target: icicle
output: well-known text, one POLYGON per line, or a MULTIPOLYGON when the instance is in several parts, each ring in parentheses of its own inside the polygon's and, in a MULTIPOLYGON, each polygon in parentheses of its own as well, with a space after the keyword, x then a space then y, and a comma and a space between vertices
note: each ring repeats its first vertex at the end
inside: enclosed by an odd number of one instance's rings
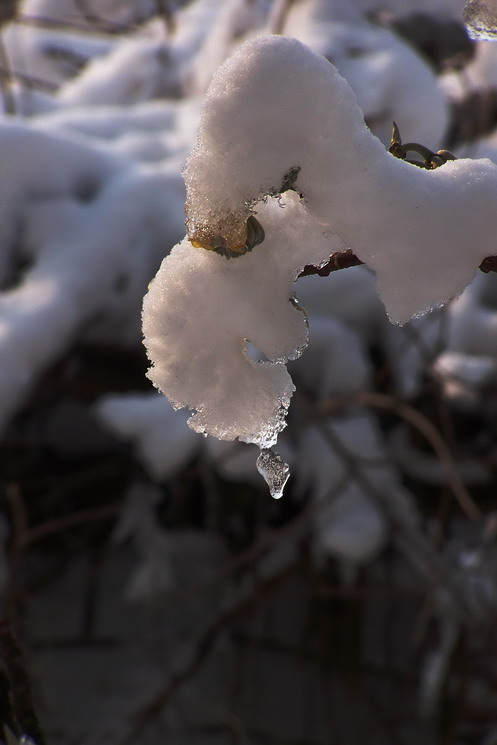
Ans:
POLYGON ((256 462, 257 469, 265 480, 269 488, 271 495, 274 499, 280 499, 283 494, 284 487, 290 475, 290 470, 288 464, 283 461, 280 455, 270 448, 265 448, 261 450, 256 462))
POLYGON ((463 14, 463 18, 469 35, 472 39, 493 41, 497 40, 497 5, 495 0, 467 0, 463 14))

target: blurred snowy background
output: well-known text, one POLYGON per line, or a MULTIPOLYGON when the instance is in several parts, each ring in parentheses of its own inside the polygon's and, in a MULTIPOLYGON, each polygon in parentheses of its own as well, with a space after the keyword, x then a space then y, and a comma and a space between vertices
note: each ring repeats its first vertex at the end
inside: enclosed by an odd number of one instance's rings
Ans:
POLYGON ((497 44, 469 38, 463 23, 463 0, 27 0, 18 2, 0 3, 0 241, 0 388, 1 458, 0 573, 3 625, 0 629, 0 725, 33 735, 23 713, 6 628, 20 638, 46 743, 56 745, 364 745, 495 745, 497 741, 497 276, 480 273, 463 295, 443 309, 401 327, 389 325, 369 272, 364 266, 299 280, 295 292, 309 314, 310 348, 289 367, 298 389, 278 448, 293 470, 283 500, 273 501, 255 467, 257 448, 204 438, 187 429, 185 412, 175 412, 147 381, 140 320, 142 298, 163 257, 184 234, 182 166, 195 141, 200 105, 213 71, 244 39, 265 32, 295 36, 332 61, 353 88, 370 129, 388 146, 394 118, 404 139, 465 156, 497 159, 497 44))

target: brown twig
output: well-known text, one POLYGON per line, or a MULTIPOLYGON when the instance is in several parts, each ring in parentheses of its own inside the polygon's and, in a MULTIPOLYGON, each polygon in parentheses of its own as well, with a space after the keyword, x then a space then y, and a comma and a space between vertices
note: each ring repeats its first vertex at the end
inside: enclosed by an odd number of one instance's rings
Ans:
POLYGON ((5 113, 8 115, 13 115, 16 113, 15 108, 15 99, 11 88, 11 84, 13 76, 10 66, 9 58, 1 34, 0 37, 0 65, 4 71, 4 74, 0 76, 0 86, 2 93, 5 113))
POLYGON ((362 404, 374 408, 390 411, 398 416, 419 432, 431 446, 438 457, 454 495, 464 513, 473 521, 481 521, 482 514, 468 492, 459 475, 454 458, 443 438, 429 419, 408 404, 388 395, 372 392, 359 392, 350 396, 336 397, 320 404, 322 411, 328 414, 341 409, 352 404, 358 405, 362 404))
POLYGON ((4 614, 14 625, 16 620, 19 591, 17 582, 19 565, 27 543, 28 529, 28 518, 22 492, 17 481, 6 484, 5 495, 9 507, 12 535, 8 555, 9 569, 8 582, 5 589, 4 608, 4 614))
MULTIPOLYGON (((166 605, 182 598, 190 596, 194 597, 199 592, 207 589, 212 585, 235 574, 235 573, 260 560, 261 555, 273 548, 276 544, 284 540, 296 540, 299 536, 303 539, 308 532, 312 517, 320 510, 324 509, 326 505, 320 502, 310 502, 301 512, 284 524, 265 533, 253 543, 201 578, 187 585, 169 593, 165 600, 166 605)), ((337 484, 332 496, 341 492, 345 485, 348 475, 337 484)))
POLYGON ((169 6, 167 0, 154 0, 156 11, 158 17, 162 18, 166 32, 166 36, 170 36, 175 33, 176 28, 176 24, 175 17, 174 13, 169 6))
POLYGON ((348 268, 355 266, 363 265, 365 263, 355 255, 351 249, 349 249, 343 252, 336 252, 331 255, 327 263, 321 266, 306 265, 300 274, 299 278, 304 276, 317 275, 324 277, 335 271, 348 268))
POLYGON ((88 24, 97 26, 106 21, 99 16, 89 4, 88 0, 74 0, 74 4, 81 15, 88 24))
MULTIPOLYGON (((33 16, 22 13, 14 20, 21 25, 54 30, 84 32, 91 30, 83 21, 79 22, 70 20, 61 20, 51 17, 46 17, 39 15, 33 16)), ((129 33, 137 30, 138 26, 132 23, 126 24, 105 20, 103 25, 98 26, 99 32, 106 33, 110 35, 117 34, 129 33)))
POLYGON ((0 4, 0 27, 16 19, 15 18, 17 13, 17 4, 16 0, 3 0, 0 4))
POLYGON ((21 732, 31 738, 39 745, 44 745, 45 741, 33 703, 31 685, 20 646, 9 623, 4 619, 0 619, 0 657, 3 664, 10 688, 10 696, 13 712, 21 732))
POLYGON ((179 653, 175 665, 173 661, 171 677, 145 704, 135 710, 131 715, 129 729, 114 745, 135 745, 144 729, 157 718, 180 688, 195 672, 206 658, 224 628, 241 613, 247 611, 253 603, 255 597, 268 591, 285 577, 294 569, 298 561, 298 557, 290 556, 283 550, 276 561, 260 567, 260 574, 253 573, 227 597, 221 608, 192 641, 179 653))
POLYGON ((488 256, 482 261, 479 267, 480 270, 485 273, 493 272, 497 272, 497 256, 488 256))
MULTIPOLYGON (((335 271, 361 265, 365 263, 355 255, 351 249, 341 252, 336 252, 331 255, 327 263, 321 266, 306 265, 299 275, 299 278, 304 276, 317 275, 324 277, 335 271)), ((497 256, 488 256, 483 260, 479 266, 480 270, 485 273, 493 272, 497 272, 497 256)))
MULTIPOLYGON (((392 528, 392 540, 398 550, 410 563, 424 580, 429 582, 432 587, 442 586, 446 597, 450 601, 453 615, 462 621, 471 621, 471 609, 459 588, 453 581, 448 567, 438 555, 414 522, 393 504, 385 495, 382 489, 378 489, 371 479, 364 471, 356 453, 351 450, 325 421, 321 416, 317 423, 321 434, 341 460, 351 476, 389 522, 392 528)), ((310 404, 311 413, 313 408, 310 404)))
POLYGON ((6 69, 5 67, 0 66, 0 77, 4 80, 10 81, 10 79, 19 81, 30 88, 38 88, 42 90, 46 90, 47 92, 52 93, 59 89, 57 85, 49 81, 19 72, 15 70, 6 69))
POLYGON ((81 510, 74 514, 70 514, 49 520, 39 525, 28 530, 26 536, 26 543, 31 544, 55 534, 59 533, 69 528, 79 526, 86 523, 111 518, 117 515, 122 505, 118 503, 113 503, 98 507, 81 510))
POLYGON ((283 30, 288 13, 294 1, 295 0, 275 0, 268 23, 268 32, 274 34, 281 34, 283 30))

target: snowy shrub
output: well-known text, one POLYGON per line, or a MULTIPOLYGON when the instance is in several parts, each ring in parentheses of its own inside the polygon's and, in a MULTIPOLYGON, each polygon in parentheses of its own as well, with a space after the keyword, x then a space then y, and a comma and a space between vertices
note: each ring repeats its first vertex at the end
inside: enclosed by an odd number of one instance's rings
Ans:
POLYGON ((0 530, 0 666, 3 739, 10 742, 153 745, 158 742, 336 742, 435 742, 442 732, 448 745, 495 742, 495 502, 497 383, 496 197, 497 193, 497 83, 492 21, 483 2, 468 2, 465 17, 475 40, 464 29, 462 0, 23 0, 0 8, 0 238, 0 415, 2 472, 0 530), (8 636, 9 624, 23 637, 46 738, 25 717, 27 687, 17 685, 19 655, 8 636))

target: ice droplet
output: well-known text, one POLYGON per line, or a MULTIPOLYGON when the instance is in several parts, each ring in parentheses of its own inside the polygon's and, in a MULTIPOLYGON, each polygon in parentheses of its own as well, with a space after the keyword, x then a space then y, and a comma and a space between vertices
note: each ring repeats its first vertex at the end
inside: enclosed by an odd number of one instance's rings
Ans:
POLYGON ((497 40, 497 0, 467 0, 463 13, 463 19, 469 35, 472 39, 493 41, 497 40))
POLYGON ((256 462, 257 469, 265 480, 269 488, 271 495, 274 499, 280 499, 283 494, 284 487, 290 475, 290 470, 288 464, 283 461, 280 455, 270 448, 265 448, 261 450, 256 462))

